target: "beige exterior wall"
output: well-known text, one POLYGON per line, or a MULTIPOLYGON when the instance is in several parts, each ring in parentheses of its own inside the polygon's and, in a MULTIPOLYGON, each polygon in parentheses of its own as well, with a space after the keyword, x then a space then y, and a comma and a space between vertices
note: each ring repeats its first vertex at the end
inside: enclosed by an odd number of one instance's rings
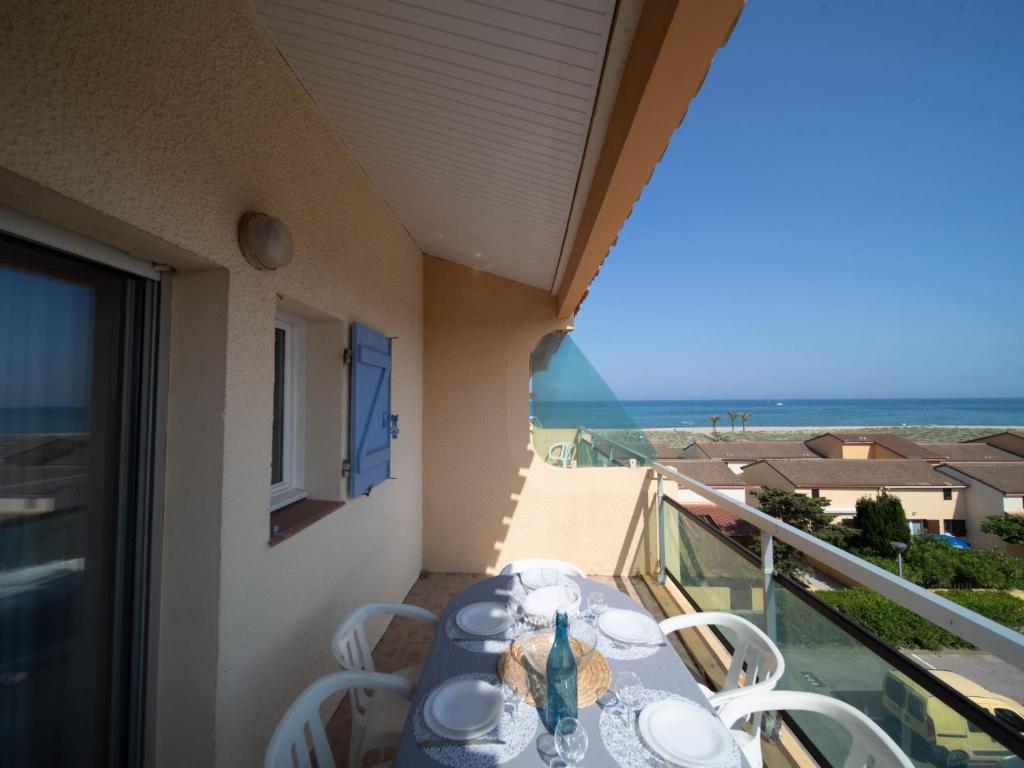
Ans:
POLYGON ((827 434, 806 441, 806 445, 814 451, 826 458, 844 458, 842 441, 833 436, 827 434))
MULTIPOLYGON (((423 256, 296 80, 243 0, 122 3, 9 0, 0 11, 0 115, 0 202, 179 269, 172 318, 167 494, 165 515, 159 660, 157 766, 258 766, 271 731, 293 697, 312 679, 335 668, 327 646, 336 623, 353 607, 370 600, 401 600, 421 569, 423 256), (356 319, 396 337, 393 403, 402 420, 392 480, 274 548, 267 547, 274 315, 280 293, 328 328, 315 339, 321 355, 315 382, 345 392, 345 375, 336 358, 346 344, 348 324, 356 319), (296 243, 295 264, 274 273, 258 272, 245 263, 236 244, 236 221, 247 208, 266 211, 289 223, 296 243)), ((337 456, 342 434, 320 436, 324 456, 337 456)), ((345 409, 348 398, 317 397, 325 409, 345 409)), ((314 481, 325 494, 341 482, 327 473, 314 481)), ((342 423, 344 412, 325 415, 342 423)))
POLYGON ((972 441, 973 442, 983 442, 1001 449, 1018 455, 1024 457, 1024 439, 1015 435, 1003 433, 995 436, 987 437, 972 441))
POLYGON ((974 547, 984 549, 997 548, 1018 556, 1024 556, 1024 546, 1008 544, 996 536, 982 532, 980 528, 981 524, 987 517, 1005 514, 1019 514, 1024 510, 1022 497, 1008 497, 992 487, 971 478, 949 467, 942 467, 941 472, 968 485, 958 499, 958 516, 966 519, 967 533, 966 538, 974 547))
POLYGON ((595 468, 563 469, 548 465, 532 446, 529 424, 529 355, 543 335, 564 326, 556 317, 554 297, 544 291, 429 257, 425 265, 424 424, 424 569, 437 571, 492 572, 514 559, 528 557, 554 557, 572 561, 591 574, 627 573, 634 560, 656 485, 647 469, 595 468))
MULTIPOLYGON (((958 495, 962 492, 958 489, 952 489, 952 500, 944 501, 942 488, 888 489, 889 494, 901 500, 908 520, 943 520, 958 517, 956 513, 958 495)), ((820 488, 821 496, 828 498, 831 502, 826 512, 838 515, 840 519, 853 516, 857 500, 865 496, 876 496, 880 490, 876 488, 854 489, 834 489, 820 488)), ((810 495, 810 489, 796 488, 797 493, 810 495)))

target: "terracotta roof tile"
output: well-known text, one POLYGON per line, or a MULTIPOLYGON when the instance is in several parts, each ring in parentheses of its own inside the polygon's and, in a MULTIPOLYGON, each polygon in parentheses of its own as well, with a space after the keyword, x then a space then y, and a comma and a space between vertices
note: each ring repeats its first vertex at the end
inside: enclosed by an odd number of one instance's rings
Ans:
POLYGON ((946 475, 937 472, 934 467, 922 460, 914 459, 871 460, 867 459, 772 459, 754 464, 748 471, 761 464, 769 465, 798 488, 844 488, 951 487, 961 486, 946 475))
POLYGON ((1007 495, 1013 495, 1024 494, 1024 460, 1015 462, 987 462, 981 463, 959 462, 952 462, 943 465, 985 484, 1007 495))
POLYGON ((765 458, 818 458, 802 441, 723 441, 721 442, 694 442, 686 448, 694 447, 709 458, 731 461, 744 460, 752 461, 765 458))
POLYGON ((706 485, 714 487, 743 488, 746 484, 744 478, 730 470, 725 462, 714 459, 677 459, 673 460, 665 460, 660 462, 695 480, 706 485))

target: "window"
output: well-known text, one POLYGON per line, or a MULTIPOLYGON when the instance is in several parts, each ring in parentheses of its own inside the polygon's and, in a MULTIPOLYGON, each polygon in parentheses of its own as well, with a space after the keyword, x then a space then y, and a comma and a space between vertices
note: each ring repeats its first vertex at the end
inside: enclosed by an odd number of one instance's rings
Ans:
POLYGON ((907 711, 911 718, 915 720, 922 720, 925 713, 924 706, 922 700, 910 693, 907 698, 907 711))
POLYGON ((923 532, 923 525, 922 521, 918 520, 912 520, 908 522, 911 534, 915 535, 923 532))
POLYGON ((820 497, 820 490, 818 489, 812 489, 811 492, 811 498, 812 498, 816 499, 820 497))
POLYGON ((271 510, 275 510, 306 497, 304 464, 305 442, 305 326, 301 319, 278 311, 274 336, 274 374, 271 479, 271 510))
POLYGON ((966 526, 966 521, 962 519, 948 519, 944 521, 946 532, 958 537, 963 537, 967 535, 966 526))
POLYGON ((946 501, 952 501, 952 489, 946 488, 943 491, 943 499, 946 501))

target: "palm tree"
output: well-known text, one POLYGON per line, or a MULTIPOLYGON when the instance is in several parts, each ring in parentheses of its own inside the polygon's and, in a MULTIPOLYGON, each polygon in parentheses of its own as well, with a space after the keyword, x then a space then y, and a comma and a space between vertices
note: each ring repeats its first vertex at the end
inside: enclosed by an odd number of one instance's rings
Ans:
POLYGON ((739 418, 740 413, 736 411, 728 411, 727 414, 731 421, 731 426, 733 433, 735 430, 735 423, 738 416, 739 418))
POLYGON ((712 434, 717 434, 717 423, 720 418, 720 415, 713 415, 709 416, 712 426, 712 434))
POLYGON ((745 433, 747 424, 752 414, 748 412, 744 412, 739 415, 742 420, 742 428, 745 433))

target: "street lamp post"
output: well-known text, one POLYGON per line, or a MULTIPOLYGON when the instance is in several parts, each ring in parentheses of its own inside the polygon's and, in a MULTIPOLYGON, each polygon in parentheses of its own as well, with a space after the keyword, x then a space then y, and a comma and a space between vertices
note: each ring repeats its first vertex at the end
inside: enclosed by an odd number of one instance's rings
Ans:
POLYGON ((907 544, 899 541, 890 541, 890 545, 896 553, 898 562, 898 574, 901 579, 903 578, 902 559, 902 554, 907 548, 907 544))

